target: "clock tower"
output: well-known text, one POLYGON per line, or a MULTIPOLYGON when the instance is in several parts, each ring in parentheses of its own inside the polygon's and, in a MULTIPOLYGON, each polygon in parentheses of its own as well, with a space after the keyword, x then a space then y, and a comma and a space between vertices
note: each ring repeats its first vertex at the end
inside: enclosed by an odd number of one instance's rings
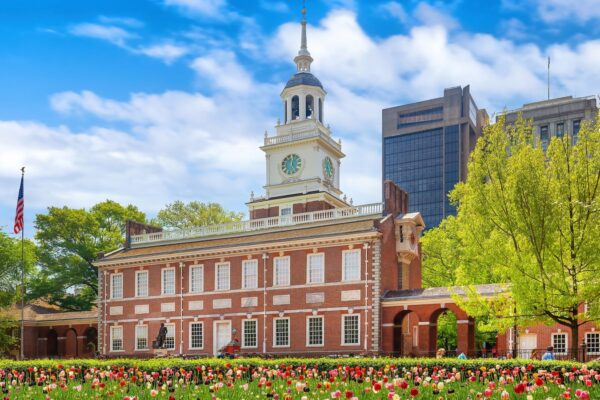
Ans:
POLYGON ((283 108, 283 123, 278 122, 275 136, 269 136, 265 133, 264 144, 261 148, 266 154, 266 175, 265 195, 260 197, 252 196, 248 204, 251 219, 322 210, 340 207, 349 207, 348 203, 340 197, 342 193, 339 188, 340 159, 344 157, 341 147, 341 141, 335 141, 332 137, 329 127, 324 124, 324 105, 326 94, 322 84, 310 71, 311 64, 313 60, 307 48, 306 21, 306 11, 303 7, 301 26, 301 45, 298 54, 294 59, 297 71, 288 81, 280 95, 283 108))

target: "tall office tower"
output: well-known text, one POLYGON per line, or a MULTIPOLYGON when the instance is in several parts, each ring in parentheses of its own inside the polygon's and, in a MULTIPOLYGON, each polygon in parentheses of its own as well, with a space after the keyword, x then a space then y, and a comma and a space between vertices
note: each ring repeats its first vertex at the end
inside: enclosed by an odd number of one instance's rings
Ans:
POLYGON ((545 149, 548 145, 551 137, 556 136, 562 136, 566 134, 576 140, 582 121, 587 120, 592 120, 596 117, 598 110, 596 97, 592 96, 577 98, 570 96, 558 98, 526 104, 521 108, 503 113, 497 117, 497 121, 501 115, 505 115, 507 124, 513 124, 517 119, 519 114, 522 114, 524 119, 533 120, 533 131, 537 142, 545 149))
POLYGON ((448 201, 448 194, 457 182, 466 180, 469 155, 482 133, 482 129, 489 119, 485 109, 478 109, 470 93, 470 87, 445 89, 443 97, 385 109, 382 112, 383 156, 383 180, 392 180, 409 194, 409 211, 420 211, 428 228, 437 226, 445 216, 454 214, 456 210, 448 201))

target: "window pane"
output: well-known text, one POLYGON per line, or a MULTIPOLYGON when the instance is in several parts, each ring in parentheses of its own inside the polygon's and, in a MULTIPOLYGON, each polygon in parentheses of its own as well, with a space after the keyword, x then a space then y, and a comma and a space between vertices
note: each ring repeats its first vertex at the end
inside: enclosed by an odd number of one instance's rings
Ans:
POLYGON ((173 324, 165 324, 166 329, 167 327, 167 332, 164 344, 165 348, 170 349, 174 349, 175 347, 175 325, 173 324))
POLYGON ((360 279, 360 250, 354 251, 348 251, 344 253, 343 264, 343 280, 347 281, 358 280, 360 279))
POLYGON ((324 254, 314 254, 308 256, 308 264, 309 262, 308 271, 308 283, 324 283, 324 254))
POLYGON ((600 352, 600 333, 586 333, 586 340, 587 352, 591 354, 599 354, 600 352))
POLYGON ((343 329, 343 336, 344 334, 343 343, 346 344, 359 344, 359 315, 348 315, 343 317, 344 324, 343 329))
POLYGON ((190 292, 195 293, 203 291, 203 266, 192 266, 190 270, 190 292))
POLYGON ((289 346, 289 319, 275 319, 275 346, 289 346))
POLYGON ((257 320, 243 320, 243 341, 242 346, 251 348, 253 347, 257 347, 257 320))
POLYGON ((217 275, 216 290, 229 290, 229 264, 223 263, 225 264, 217 264, 217 275))
POLYGON ((553 334, 552 337, 552 345, 554 348, 555 353, 560 354, 565 354, 567 350, 566 345, 566 334, 553 334))
POLYGON ((290 284, 289 275, 289 257, 281 257, 279 258, 275 258, 275 269, 274 286, 286 286, 290 284))
POLYGON ((147 296, 148 294, 148 273, 149 272, 146 271, 142 272, 138 272, 136 273, 137 277, 137 291, 136 296, 140 297, 147 296))
POLYGON ((308 345, 323 345, 323 317, 308 317, 308 345))
POLYGON ((123 350, 123 334, 122 327, 112 327, 111 330, 111 350, 114 351, 118 351, 123 350))
POLYGON ((243 262, 243 288, 257 288, 258 280, 257 272, 258 262, 257 260, 248 260, 243 262))
POLYGON ((175 294, 175 270, 173 269, 166 269, 164 270, 163 271, 163 283, 162 287, 163 289, 163 294, 175 294))
POLYGON ((203 324, 201 323, 192 323, 190 324, 191 336, 191 340, 190 347, 193 348, 202 348, 203 346, 203 324))
POLYGON ((141 350, 147 349, 148 347, 147 325, 137 325, 136 328, 136 349, 141 350))
POLYGON ((111 287, 112 291, 111 296, 113 298, 122 298, 123 296, 123 276, 120 274, 113 274, 112 277, 112 282, 111 287))

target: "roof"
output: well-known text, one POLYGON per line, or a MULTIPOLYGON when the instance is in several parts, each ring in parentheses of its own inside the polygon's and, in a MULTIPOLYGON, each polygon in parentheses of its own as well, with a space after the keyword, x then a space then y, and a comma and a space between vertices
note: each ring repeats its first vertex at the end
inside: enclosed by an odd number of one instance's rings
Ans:
POLYGON ((179 242, 132 248, 124 248, 110 254, 99 260, 95 264, 109 261, 130 259, 142 256, 154 256, 197 251, 205 251, 221 249, 232 247, 256 245, 297 240, 305 238, 314 238, 366 232, 371 232, 375 230, 375 220, 379 220, 381 216, 373 216, 367 219, 348 221, 342 223, 338 222, 317 226, 311 225, 304 227, 294 226, 290 228, 275 231, 243 233, 222 237, 200 238, 184 242, 179 242))
POLYGON ((299 72, 292 76, 288 81, 285 87, 285 89, 301 85, 315 86, 319 87, 323 89, 321 82, 312 74, 308 72, 299 72))
MULTIPOLYGON (((28 322, 62 321, 63 320, 93 320, 97 319, 98 315, 97 309, 95 307, 87 311, 64 311, 55 306, 40 300, 35 300, 25 305, 24 314, 24 320, 28 322)), ((8 315, 15 319, 20 320, 21 316, 21 309, 20 304, 17 304, 7 311, 8 315)))
MULTIPOLYGON (((420 299, 424 299, 447 298, 453 295, 464 295, 466 294, 464 286, 453 286, 449 287, 438 287, 426 288, 410 289, 391 291, 386 292, 383 297, 383 301, 415 300, 420 299)), ((485 284, 483 285, 476 285, 475 288, 480 295, 486 296, 490 296, 504 291, 504 287, 499 284, 485 284)))

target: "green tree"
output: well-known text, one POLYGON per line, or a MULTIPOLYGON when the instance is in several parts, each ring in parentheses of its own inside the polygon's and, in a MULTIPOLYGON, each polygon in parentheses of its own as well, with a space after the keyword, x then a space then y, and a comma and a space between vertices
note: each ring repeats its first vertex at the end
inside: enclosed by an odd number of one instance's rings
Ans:
MULTIPOLYGON (((0 231, 0 354, 7 352, 17 339, 9 332, 18 326, 13 314, 9 312, 10 308, 21 300, 20 294, 22 263, 22 251, 20 238, 12 238, 5 233, 0 231)), ((33 271, 36 260, 35 249, 35 244, 29 240, 25 240, 23 249, 26 275, 29 275, 33 271)))
MULTIPOLYGON (((457 223, 437 228, 448 231, 432 235, 448 242, 443 244, 425 243, 424 250, 427 262, 440 262, 426 256, 430 249, 456 247, 456 271, 458 284, 469 284, 489 282, 506 282, 512 298, 501 297, 488 301, 484 308, 476 298, 464 306, 480 311, 486 309, 498 319, 509 321, 560 323, 571 328, 573 337, 577 339, 580 324, 600 319, 600 183, 600 121, 583 125, 574 146, 570 136, 553 138, 546 151, 540 147, 532 133, 531 125, 521 119, 513 126, 506 126, 502 120, 486 128, 471 157, 468 180, 456 186, 451 196, 458 208, 457 223), (581 312, 585 303, 587 312, 581 312)), ((578 350, 578 340, 572 340, 573 352, 578 350)))
POLYGON ((168 229, 187 228, 218 224, 235 221, 239 221, 243 218, 243 214, 225 210, 219 203, 204 203, 196 201, 192 201, 186 204, 181 201, 175 201, 174 203, 168 204, 163 209, 158 212, 157 216, 151 223, 168 229))
POLYGON ((130 219, 142 222, 146 221, 145 214, 139 211, 137 207, 131 205, 123 206, 111 200, 107 200, 97 204, 88 210, 63 207, 49 207, 47 214, 37 214, 35 223, 38 246, 39 270, 31 284, 29 298, 42 298, 48 302, 66 310, 89 310, 96 300, 98 291, 97 270, 92 264, 98 253, 111 251, 123 245, 126 220, 130 219))

